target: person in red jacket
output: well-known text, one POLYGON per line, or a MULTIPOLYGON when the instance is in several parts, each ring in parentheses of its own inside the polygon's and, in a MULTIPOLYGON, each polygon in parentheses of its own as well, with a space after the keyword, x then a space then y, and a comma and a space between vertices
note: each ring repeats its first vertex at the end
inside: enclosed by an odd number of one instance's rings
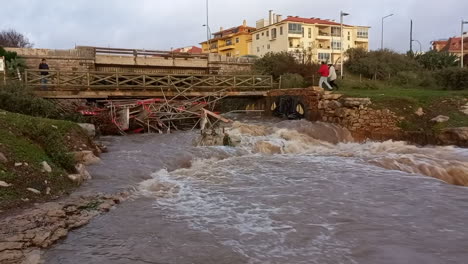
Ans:
POLYGON ((322 88, 323 83, 325 83, 328 88, 328 90, 333 90, 333 89, 328 82, 329 73, 329 69, 326 63, 322 61, 321 66, 318 72, 320 75, 319 87, 322 88))

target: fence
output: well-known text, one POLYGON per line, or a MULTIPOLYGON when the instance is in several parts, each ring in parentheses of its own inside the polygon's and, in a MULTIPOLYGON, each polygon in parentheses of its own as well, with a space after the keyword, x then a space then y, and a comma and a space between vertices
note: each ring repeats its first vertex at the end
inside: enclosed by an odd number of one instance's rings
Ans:
POLYGON ((25 70, 25 81, 26 85, 34 89, 46 86, 48 90, 64 91, 77 90, 155 90, 175 88, 198 90, 214 90, 230 88, 236 90, 269 90, 273 88, 273 81, 272 76, 256 75, 179 75, 157 74, 148 74, 109 72, 90 72, 68 71, 47 70, 48 75, 41 75, 41 70, 25 70))

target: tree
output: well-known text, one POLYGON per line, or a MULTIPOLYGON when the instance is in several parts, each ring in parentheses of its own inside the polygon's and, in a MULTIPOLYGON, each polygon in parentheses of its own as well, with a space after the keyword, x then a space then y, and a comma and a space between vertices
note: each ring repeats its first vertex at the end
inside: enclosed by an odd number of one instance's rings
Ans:
POLYGON ((435 70, 442 69, 450 67, 454 67, 458 65, 459 63, 459 58, 455 55, 451 54, 447 52, 440 52, 434 50, 421 54, 417 54, 414 59, 426 69, 434 71, 435 70))
POLYGON ((254 70, 259 73, 273 76, 275 80, 278 80, 281 75, 288 74, 298 74, 305 78, 309 78, 318 71, 318 65, 309 62, 307 58, 303 57, 308 55, 300 50, 297 52, 270 52, 266 54, 261 58, 257 60, 254 64, 254 70))
POLYGON ((29 48, 33 47, 33 43, 30 42, 29 39, 22 34, 16 31, 16 30, 11 29, 9 30, 4 30, 0 32, 0 47, 8 47, 25 48, 29 48))

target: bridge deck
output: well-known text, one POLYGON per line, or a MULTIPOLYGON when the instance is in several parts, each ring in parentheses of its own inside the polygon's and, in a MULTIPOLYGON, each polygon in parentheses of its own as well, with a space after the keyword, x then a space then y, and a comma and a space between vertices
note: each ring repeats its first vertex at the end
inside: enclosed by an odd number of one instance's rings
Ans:
POLYGON ((110 72, 87 72, 47 70, 48 75, 41 75, 41 70, 27 70, 25 73, 25 83, 28 87, 32 88, 37 95, 47 98, 95 98, 130 97, 172 97, 182 93, 186 96, 208 96, 213 94, 222 93, 229 96, 265 96, 267 92, 273 88, 273 81, 271 76, 257 75, 177 75, 151 74, 128 73, 110 72))

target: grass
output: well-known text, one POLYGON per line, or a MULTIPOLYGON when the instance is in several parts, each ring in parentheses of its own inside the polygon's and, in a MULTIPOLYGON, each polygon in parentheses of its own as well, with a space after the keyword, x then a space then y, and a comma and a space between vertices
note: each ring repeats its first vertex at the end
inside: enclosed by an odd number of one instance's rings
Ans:
POLYGON ((402 129, 410 131, 437 131, 444 128, 468 126, 468 116, 459 111, 460 107, 468 102, 468 90, 445 90, 432 87, 426 88, 408 85, 402 86, 380 81, 372 81, 366 80, 361 82, 353 76, 340 82, 340 88, 339 92, 349 97, 367 97, 372 100, 374 108, 387 108, 406 118, 399 124, 402 129), (447 123, 435 124, 429 120, 439 115, 445 115, 451 118, 447 123), (416 110, 420 107, 424 109, 425 115, 420 117, 415 114, 416 110))
POLYGON ((54 120, 7 112, 0 109, 0 150, 8 159, 8 163, 0 163, 0 180, 13 185, 9 187, 0 187, 0 209, 15 207, 23 203, 25 199, 32 201, 50 198, 70 191, 75 185, 68 179, 67 175, 74 170, 75 161, 69 152, 73 150, 72 145, 77 142, 90 142, 83 131, 74 123, 66 121, 54 120), (41 164, 44 160, 53 168, 51 173, 43 172, 41 164), (34 194, 25 189, 32 188, 41 191, 41 195, 34 194), (50 189, 50 194, 46 195, 47 189, 50 189), (15 163, 23 163, 16 167, 15 163))

